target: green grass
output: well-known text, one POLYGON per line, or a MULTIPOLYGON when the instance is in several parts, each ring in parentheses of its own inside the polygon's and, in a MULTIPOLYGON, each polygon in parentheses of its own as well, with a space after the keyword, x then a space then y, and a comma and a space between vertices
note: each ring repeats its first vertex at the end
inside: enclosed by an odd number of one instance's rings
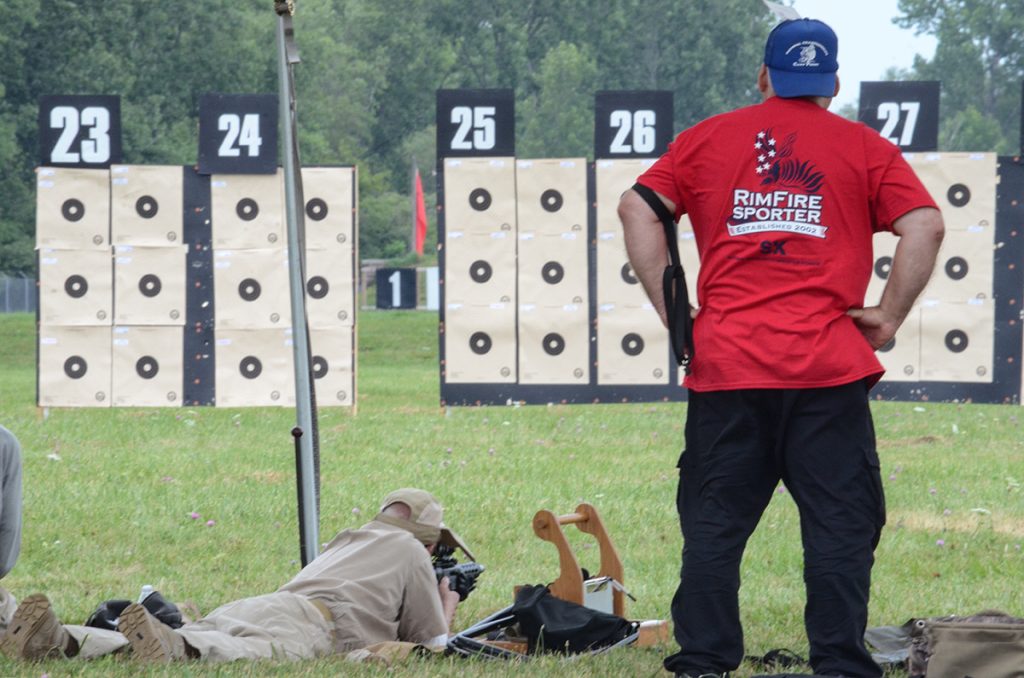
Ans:
MULTIPOLYGON (((476 590, 458 612, 456 627, 467 625, 508 604, 515 584, 550 582, 559 573, 555 548, 532 535, 531 518, 539 508, 567 514, 582 500, 596 505, 625 564, 626 586, 638 598, 628 609, 630 618, 665 618, 678 577, 680 540, 673 502, 685 407, 682 403, 614 405, 456 408, 446 411, 439 406, 436 315, 419 312, 366 312, 360 316, 358 413, 329 408, 321 411, 321 541, 373 517, 378 499, 394 487, 412 485, 432 490, 446 505, 446 520, 460 532, 487 568, 476 590)), ((193 601, 203 612, 232 599, 272 591, 299 569, 291 409, 36 409, 34 327, 30 315, 0 316, 0 422, 17 433, 25 451, 25 521, 21 558, 2 584, 20 597, 39 590, 48 594, 65 622, 81 623, 102 599, 133 596, 147 582, 175 601, 193 601)), ((1024 571, 1024 453, 1017 406, 874 403, 889 513, 874 573, 871 625, 900 624, 913 616, 974 612, 991 606, 1021 616, 1020 573, 1024 571)), ((802 622, 803 594, 797 514, 787 494, 775 496, 746 552, 742 604, 748 654, 784 647, 806 654, 802 622)), ((263 662, 214 667, 196 664, 146 670, 138 663, 112 657, 98 661, 19 665, 0 659, 0 676, 266 675, 386 675, 382 670, 346 664, 337 658, 291 664, 263 662)), ((549 658, 522 666, 437 658, 400 667, 387 675, 657 676, 667 648, 635 649, 570 662, 549 658)), ((594 541, 570 527, 567 531, 583 566, 595 572, 599 564, 594 541)))

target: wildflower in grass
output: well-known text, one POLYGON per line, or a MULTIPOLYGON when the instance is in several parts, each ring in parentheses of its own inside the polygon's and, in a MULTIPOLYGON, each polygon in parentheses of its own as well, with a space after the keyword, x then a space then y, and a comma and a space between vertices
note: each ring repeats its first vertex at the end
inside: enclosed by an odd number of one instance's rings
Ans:
POLYGON ((215 525, 216 523, 216 521, 212 519, 211 519, 207 521, 206 524, 207 527, 211 527, 215 525))
POLYGON ((937 494, 937 489, 933 487, 928 489, 929 494, 933 496, 937 494))
POLYGON ((944 547, 946 543, 944 539, 939 539, 937 540, 936 541, 936 546, 940 547, 944 547))
POLYGON ((952 512, 951 511, 950 509, 946 508, 945 510, 944 508, 943 515, 946 516, 950 516, 952 512))
POLYGON ((361 510, 357 507, 354 507, 351 512, 354 516, 357 516, 361 514, 361 510))
POLYGON ((197 520, 201 518, 201 515, 197 512, 194 511, 189 514, 189 517, 193 520, 197 520))

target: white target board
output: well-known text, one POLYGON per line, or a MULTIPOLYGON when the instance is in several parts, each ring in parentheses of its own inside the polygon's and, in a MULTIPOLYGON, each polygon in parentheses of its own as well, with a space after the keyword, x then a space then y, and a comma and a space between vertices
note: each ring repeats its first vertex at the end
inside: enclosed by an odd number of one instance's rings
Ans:
POLYGON ((289 283, 287 251, 280 249, 260 250, 214 250, 214 283, 216 300, 215 323, 217 328, 232 329, 282 328, 291 326, 289 283))
POLYGON ((161 407, 180 407, 182 401, 183 377, 183 327, 129 326, 114 326, 112 333, 112 406, 161 407))
POLYGON ((66 250, 44 249, 39 252, 39 283, 40 287, 39 308, 40 322, 45 325, 105 325, 109 327, 112 323, 113 289, 112 258, 109 250, 66 250))
POLYGON ((341 246, 353 246, 357 207, 354 194, 355 167, 318 167, 302 169, 305 235, 307 249, 329 249, 341 246))
POLYGON ((311 329, 309 334, 312 349, 311 368, 318 406, 350 406, 354 404, 355 360, 353 343, 354 333, 350 326, 332 329, 311 329))
POLYGON ((546 160, 517 160, 516 167, 518 238, 518 292, 520 304, 562 305, 569 304, 586 304, 589 297, 587 218, 588 220, 586 162, 583 158, 546 160))
POLYGON ((926 302, 922 304, 921 317, 921 381, 944 381, 970 383, 991 383, 993 371, 993 343, 994 307, 991 300, 978 299, 968 303, 938 302, 926 302))
POLYGON ((185 318, 186 247, 182 246, 172 247, 147 247, 119 246, 115 248, 114 265, 114 295, 115 325, 183 325, 185 318))
POLYGON ((569 304, 561 306, 544 306, 523 303, 519 308, 518 339, 519 361, 519 384, 586 384, 589 380, 589 362, 590 338, 587 306, 580 304, 569 304))
POLYGON ((327 329, 352 326, 355 320, 354 261, 354 254, 351 246, 337 246, 331 249, 315 250, 306 250, 306 305, 307 317, 310 327, 327 329))
POLYGON ((281 329, 232 330, 218 328, 215 341, 217 353, 216 375, 217 407, 267 406, 293 406, 295 402, 294 393, 294 363, 291 331, 281 329))
POLYGON ((110 240, 110 174, 108 169, 86 169, 37 167, 36 248, 103 250, 109 252, 110 240))
POLYGON ((111 238, 114 245, 154 247, 179 247, 183 241, 183 169, 179 166, 112 165, 110 171, 111 219, 111 238))
POLYGON ((42 325, 39 332, 39 405, 65 407, 109 407, 111 403, 111 326, 97 327, 50 326, 42 325))
POLYGON ((652 306, 642 307, 621 307, 610 304, 598 305, 597 331, 598 351, 598 384, 669 384, 669 351, 668 334, 652 306))
POLYGON ((282 174, 279 170, 276 174, 224 175, 214 175, 210 177, 213 247, 217 249, 258 249, 281 248, 285 247, 284 212, 284 186, 282 174))
POLYGON ((617 210, 620 196, 635 183, 637 177, 653 164, 653 159, 618 159, 614 160, 599 160, 595 163, 596 201, 596 214, 597 302, 599 306, 608 304, 638 308, 650 302, 647 297, 629 262, 617 210))
POLYGON ((447 303, 446 310, 444 336, 446 354, 443 369, 448 383, 513 383, 517 381, 516 360, 516 340, 515 307, 511 304, 472 305, 457 303, 447 303))

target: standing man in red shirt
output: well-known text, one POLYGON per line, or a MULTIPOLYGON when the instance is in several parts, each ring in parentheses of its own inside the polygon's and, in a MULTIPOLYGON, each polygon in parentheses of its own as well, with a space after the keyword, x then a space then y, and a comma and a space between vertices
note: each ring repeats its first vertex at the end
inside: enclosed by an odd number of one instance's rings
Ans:
MULTIPOLYGON (((738 600, 740 564, 745 545, 781 479, 799 508, 804 555, 805 622, 814 674, 855 678, 882 675, 864 645, 873 554, 886 514, 867 392, 884 372, 873 352, 893 338, 931 274, 944 229, 939 210, 896 147, 869 128, 827 112, 839 87, 836 34, 821 21, 802 19, 781 22, 769 35, 756 81, 764 102, 705 120, 681 133, 662 157, 639 180, 677 216, 690 216, 700 256, 692 361, 687 378, 688 408, 677 501, 684 542, 681 581, 671 607, 679 651, 665 659, 665 668, 679 676, 721 675, 738 667, 744 655, 738 600), (878 306, 863 308, 872 265, 872 235, 885 229, 900 237, 885 291, 878 306)), ((629 189, 618 207, 630 261, 661 317, 667 319, 660 284, 668 253, 661 223, 643 196, 629 189)))

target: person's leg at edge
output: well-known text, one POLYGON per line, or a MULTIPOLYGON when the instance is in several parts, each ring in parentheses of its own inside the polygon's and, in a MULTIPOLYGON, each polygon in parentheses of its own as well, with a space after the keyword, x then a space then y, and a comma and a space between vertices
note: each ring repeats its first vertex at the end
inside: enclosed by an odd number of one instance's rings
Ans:
POLYGON ((743 635, 739 612, 740 565, 745 545, 771 498, 779 476, 771 452, 773 430, 766 423, 774 419, 770 412, 773 391, 732 391, 700 393, 689 392, 684 451, 679 461, 680 477, 676 500, 684 542, 680 583, 671 605, 674 633, 681 650, 665 659, 664 668, 678 674, 722 673, 737 668, 743 657, 743 635))
POLYGON ((854 678, 877 678, 883 672, 872 660, 863 639, 867 623, 870 588, 870 574, 885 515, 884 499, 872 420, 864 382, 858 382, 833 388, 786 391, 787 425, 783 447, 784 463, 783 478, 799 509, 804 550, 804 576, 807 595, 805 623, 810 645, 810 660, 816 674, 854 678))

